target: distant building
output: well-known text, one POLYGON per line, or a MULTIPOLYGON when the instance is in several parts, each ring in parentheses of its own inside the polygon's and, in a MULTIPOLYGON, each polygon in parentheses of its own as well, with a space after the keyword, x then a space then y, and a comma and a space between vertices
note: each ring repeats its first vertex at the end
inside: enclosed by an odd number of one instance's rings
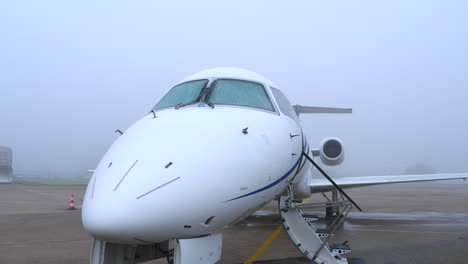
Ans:
POLYGON ((12 171, 13 173, 12 164, 12 151, 10 148, 6 147, 0 146, 0 183, 11 183, 12 181, 12 171))

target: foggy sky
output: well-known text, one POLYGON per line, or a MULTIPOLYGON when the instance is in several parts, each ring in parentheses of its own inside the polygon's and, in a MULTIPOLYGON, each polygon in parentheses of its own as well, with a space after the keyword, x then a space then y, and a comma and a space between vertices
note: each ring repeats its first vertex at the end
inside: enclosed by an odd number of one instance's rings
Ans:
POLYGON ((459 0, 315 1, 302 1, 98 1, 3 1, 0 6, 0 144, 12 147, 14 154, 14 168, 18 171, 55 172, 72 177, 85 174, 87 169, 94 168, 111 143, 116 139, 115 129, 125 129, 150 110, 171 86, 188 75, 204 69, 222 66, 241 67, 260 73, 278 84, 293 104, 324 106, 353 107, 354 115, 303 115, 301 119, 311 147, 316 146, 326 136, 339 136, 345 143, 346 158, 344 164, 332 170, 342 176, 394 174, 403 172, 407 166, 417 163, 428 164, 438 172, 468 172, 468 108, 468 2, 459 0))

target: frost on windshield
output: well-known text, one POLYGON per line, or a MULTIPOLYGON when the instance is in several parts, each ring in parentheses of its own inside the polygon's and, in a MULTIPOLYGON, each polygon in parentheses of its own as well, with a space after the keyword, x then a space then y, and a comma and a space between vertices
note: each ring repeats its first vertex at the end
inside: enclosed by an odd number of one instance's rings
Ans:
POLYGON ((195 101, 199 98, 201 92, 208 82, 208 80, 195 80, 197 81, 192 81, 180 84, 174 87, 155 105, 153 109, 156 110, 164 108, 173 107, 180 104, 187 104, 191 103, 195 101))
POLYGON ((240 80, 220 79, 215 82, 209 96, 208 101, 214 104, 229 105, 234 105, 258 108, 271 111, 275 111, 273 106, 265 90, 264 86, 258 83, 240 80))

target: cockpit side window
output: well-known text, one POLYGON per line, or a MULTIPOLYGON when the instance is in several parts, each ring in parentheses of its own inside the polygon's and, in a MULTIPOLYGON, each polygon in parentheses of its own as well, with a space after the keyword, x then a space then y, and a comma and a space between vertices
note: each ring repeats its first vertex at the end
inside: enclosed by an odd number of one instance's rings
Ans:
POLYGON ((200 97, 202 90, 208 82, 208 80, 194 80, 196 81, 191 81, 179 84, 174 87, 157 103, 153 109, 156 110, 164 108, 173 107, 180 104, 187 104, 191 103, 195 101, 200 97))
POLYGON ((218 79, 211 86, 211 90, 206 100, 215 105, 217 104, 224 105, 234 105, 258 108, 275 112, 273 105, 263 85, 255 82, 241 80, 227 79, 218 79))
POLYGON ((296 121, 298 121, 298 117, 293 107, 290 103, 286 96, 279 90, 275 88, 271 87, 271 89, 278 105, 278 106, 283 114, 291 118, 296 121))

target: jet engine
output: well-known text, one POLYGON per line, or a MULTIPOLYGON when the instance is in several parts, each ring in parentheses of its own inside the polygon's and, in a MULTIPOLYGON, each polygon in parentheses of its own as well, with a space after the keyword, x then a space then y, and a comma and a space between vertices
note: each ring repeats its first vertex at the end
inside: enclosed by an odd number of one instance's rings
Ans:
POLYGON ((342 163, 344 158, 344 150, 342 141, 340 139, 333 137, 328 137, 330 138, 326 138, 320 143, 319 154, 320 158, 323 163, 329 166, 333 166, 338 165, 342 163))

